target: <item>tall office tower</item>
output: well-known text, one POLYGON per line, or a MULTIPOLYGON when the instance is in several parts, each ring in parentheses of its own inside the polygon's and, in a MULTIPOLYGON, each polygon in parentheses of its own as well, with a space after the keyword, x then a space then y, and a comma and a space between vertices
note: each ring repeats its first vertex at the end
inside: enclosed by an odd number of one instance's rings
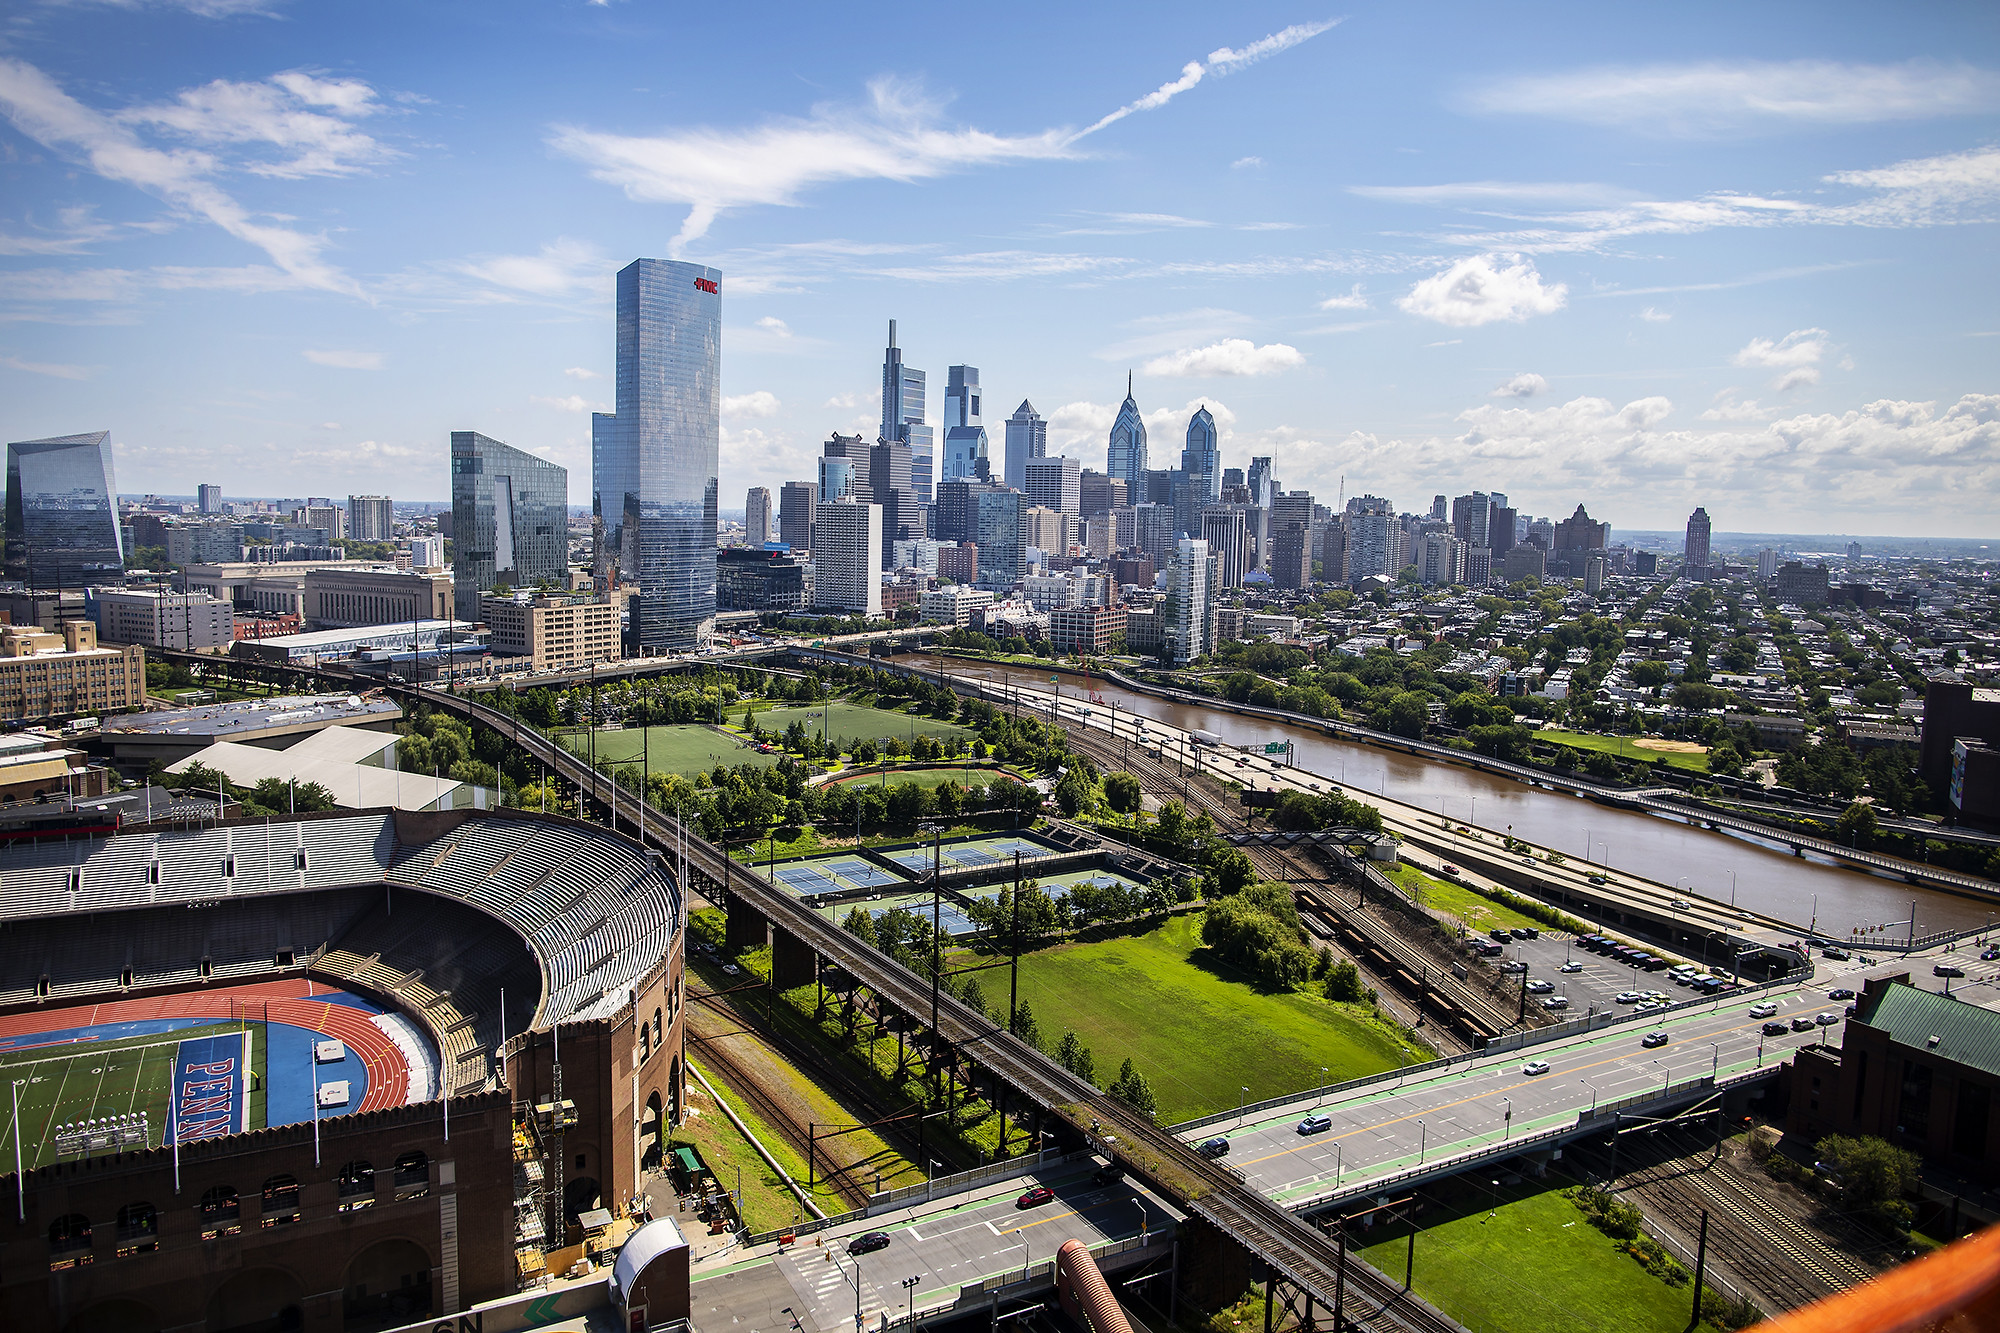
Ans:
POLYGON ((817 483, 819 502, 830 503, 849 498, 872 503, 872 493, 857 488, 854 483, 854 461, 843 457, 823 457, 817 461, 817 483))
POLYGON ((1779 562, 1778 554, 1774 549, 1767 548, 1759 553, 1758 563, 1759 579, 1768 581, 1775 578, 1779 562))
POLYGON ((639 653, 695 647, 712 632, 716 603, 716 545, 719 449, 720 271, 680 261, 638 259, 618 273, 616 295, 616 413, 593 415, 594 524, 599 532, 598 574, 612 572, 640 589, 633 606, 633 640, 639 653))
POLYGON ((1169 657, 1175 666, 1183 666, 1206 653, 1208 646, 1209 612, 1213 591, 1210 581, 1212 566, 1207 542, 1201 539, 1181 538, 1176 542, 1168 575, 1164 628, 1169 657))
POLYGON ((813 549, 813 530, 815 510, 819 501, 820 491, 817 483, 794 481, 784 483, 780 490, 778 516, 778 539, 797 553, 813 549))
POLYGON ((880 440, 907 446, 910 453, 910 484, 915 500, 930 504, 933 497, 934 453, 932 430, 926 422, 926 373, 905 366, 896 339, 896 320, 889 322, 889 339, 884 357, 880 440))
POLYGON ((223 513, 222 486, 214 484, 200 484, 198 488, 198 512, 204 516, 211 516, 223 513))
POLYGON ((1131 391, 1131 378, 1128 373, 1128 391, 1109 435, 1106 475, 1126 481, 1129 495, 1138 500, 1143 476, 1147 473, 1147 454, 1145 425, 1131 391))
POLYGON ((1589 553, 1602 550, 1608 545, 1609 524, 1593 521, 1580 503, 1570 518, 1554 525, 1552 553, 1548 572, 1574 578, 1583 577, 1589 553))
POLYGON ((988 439, 982 423, 979 372, 977 367, 949 366, 943 425, 944 459, 939 481, 979 475, 979 463, 988 458, 988 439))
MULTIPOLYGON (((870 450, 870 477, 873 501, 882 507, 883 560, 886 566, 890 556, 889 547, 894 541, 928 536, 913 480, 913 460, 910 446, 899 441, 881 441, 870 450)), ((861 499, 872 498, 857 491, 861 499)))
POLYGON ((1460 542, 1470 546, 1484 547, 1489 545, 1488 537, 1491 503, 1486 493, 1476 492, 1456 498, 1451 503, 1451 522, 1453 534, 1460 542))
POLYGON ((932 537, 941 542, 965 542, 977 540, 978 495, 995 488, 992 483, 973 477, 947 479, 937 487, 937 498, 931 510, 932 537))
POLYGON ((1269 571, 1274 586, 1281 589, 1301 590, 1310 585, 1312 572, 1311 534, 1309 527, 1295 521, 1289 521, 1276 528, 1272 538, 1272 552, 1269 571))
POLYGON ((124 551, 116 501, 112 446, 106 431, 7 444, 5 577, 25 583, 30 590, 56 590, 123 581, 124 551))
MULTIPOLYGON (((861 434, 845 435, 834 432, 822 447, 822 456, 829 459, 845 459, 851 466, 850 486, 853 494, 861 500, 869 500, 874 494, 871 469, 874 445, 866 442, 861 434)), ((834 498, 822 492, 822 502, 829 502, 834 498)))
POLYGON ((1711 521, 1704 507, 1698 507, 1687 520, 1684 543, 1684 565, 1687 577, 1704 581, 1709 577, 1711 521))
POLYGON ((1067 552, 1073 516, 1044 506, 1028 504, 1021 509, 1021 540, 1024 547, 1040 552, 1044 556, 1061 556, 1067 552))
POLYGON ((351 496, 348 500, 348 535, 358 541, 387 541, 392 539, 394 534, 393 501, 387 496, 351 496))
POLYGON ((567 469, 473 431, 453 431, 450 436, 452 489, 454 614, 461 620, 480 621, 480 594, 502 584, 531 587, 544 580, 561 589, 567 582, 567 469))
MULTIPOLYGON (((1224 468, 1222 476, 1222 486, 1226 489, 1234 488, 1247 491, 1247 484, 1244 470, 1240 468, 1224 468)), ((1244 504, 1249 504, 1250 500, 1246 497, 1232 502, 1244 504)))
POLYGON ((1347 523, 1344 516, 1333 519, 1322 529, 1317 557, 1321 566, 1321 581, 1332 584, 1344 584, 1347 580, 1347 523))
POLYGON ((1145 504, 1134 507, 1136 530, 1133 545, 1154 559, 1156 567, 1164 567, 1172 558, 1176 539, 1179 535, 1173 505, 1145 504))
POLYGON ((1241 587, 1251 566, 1249 533, 1244 507, 1232 505, 1206 507, 1202 514, 1203 539, 1217 559, 1217 589, 1223 590, 1241 587))
POLYGON ((1309 534, 1314 526, 1314 501, 1310 492, 1301 490, 1274 494, 1269 513, 1269 530, 1275 543, 1276 535, 1289 523, 1296 523, 1309 534))
POLYGON ((1005 424, 1004 482, 1017 491, 1025 486, 1025 466, 1029 460, 1047 456, 1047 424, 1025 398, 1005 424))
POLYGON ((1488 517, 1488 545, 1496 568, 1515 543, 1517 512, 1500 501, 1501 497, 1496 495, 1488 517))
POLYGON ((882 613, 882 509, 879 505, 847 499, 817 505, 815 516, 816 545, 813 558, 814 606, 877 617, 882 613))
POLYGON ((1083 469, 1079 475, 1079 494, 1080 514, 1086 517, 1104 514, 1127 503, 1125 486, 1122 482, 1090 469, 1083 469))
POLYGON ((1431 521, 1448 521, 1448 504, 1447 497, 1441 494, 1434 496, 1429 515, 1431 521))
POLYGON ((1190 417, 1186 434, 1186 443, 1182 456, 1182 470, 1197 487, 1196 496, 1198 506, 1205 507, 1219 500, 1223 473, 1216 427, 1211 413, 1204 405, 1190 417))
POLYGON ((1024 498, 1020 492, 1005 490, 983 490, 977 496, 976 525, 980 585, 1004 590, 1013 587, 1023 575, 1024 555, 1021 529, 1024 498))
POLYGON ((771 541, 772 513, 772 495, 767 487, 754 487, 747 490, 745 512, 746 540, 750 545, 759 546, 771 541))
POLYGON ((1253 457, 1247 475, 1247 482, 1250 492, 1250 504, 1268 507, 1276 486, 1272 473, 1272 457, 1253 457))
POLYGON ((1023 490, 1030 503, 1071 515, 1081 514, 1081 468, 1078 460, 1064 456, 1031 459, 1026 466, 1023 490))
POLYGON ((324 530, 330 543, 348 538, 348 511, 343 507, 334 505, 329 501, 322 503, 309 500, 307 504, 293 510, 293 521, 298 525, 324 530))

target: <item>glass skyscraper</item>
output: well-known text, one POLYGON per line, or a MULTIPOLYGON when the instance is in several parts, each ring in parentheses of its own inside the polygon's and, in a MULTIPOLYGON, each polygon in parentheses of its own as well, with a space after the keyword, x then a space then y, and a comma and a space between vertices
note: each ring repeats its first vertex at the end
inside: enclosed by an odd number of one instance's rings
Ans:
POLYGON ((617 276, 616 413, 593 415, 593 518, 598 537, 597 569, 638 585, 633 630, 638 652, 693 649, 712 632, 716 608, 716 548, 719 448, 720 272, 680 261, 638 259, 617 276))
POLYGON ((452 492, 454 603, 458 619, 479 621, 479 595, 501 584, 532 587, 545 578, 559 589, 567 582, 567 469, 473 431, 454 431, 450 437, 452 492))
POLYGON ((5 575, 35 590, 81 588, 97 583, 122 584, 124 564, 109 431, 82 434, 7 444, 5 575))
POLYGON ((988 438, 982 423, 981 394, 978 368, 963 365, 949 367, 945 406, 944 433, 945 451, 943 469, 937 480, 942 481, 982 475, 981 465, 988 459, 988 438))
POLYGON ((1203 406, 1192 415, 1187 428, 1186 443, 1182 457, 1182 470, 1198 487, 1196 502, 1199 507, 1212 504, 1220 498, 1222 479, 1222 467, 1216 426, 1211 413, 1203 406))
POLYGON ((904 366, 898 345, 896 321, 891 320, 883 370, 882 417, 880 439, 885 442, 906 444, 910 451, 910 488, 917 503, 930 504, 934 496, 935 466, 933 429, 926 423, 926 372, 904 366))
POLYGON ((1128 374, 1128 393, 1122 404, 1109 436, 1106 475, 1127 482, 1128 496, 1137 497, 1144 495, 1147 465, 1146 429, 1132 393, 1128 374))
POLYGON ((1024 399, 1013 415, 1006 422, 1005 433, 1004 484, 1019 490, 1025 490, 1026 465, 1029 460, 1046 456, 1047 440, 1047 423, 1034 409, 1030 401, 1024 399))

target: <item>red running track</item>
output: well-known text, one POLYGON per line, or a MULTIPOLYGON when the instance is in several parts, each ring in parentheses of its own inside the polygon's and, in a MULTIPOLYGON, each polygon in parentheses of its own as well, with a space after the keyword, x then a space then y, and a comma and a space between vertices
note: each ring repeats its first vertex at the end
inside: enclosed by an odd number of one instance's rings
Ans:
POLYGON ((0 1017, 0 1037, 26 1036, 41 1032, 122 1022, 182 1018, 265 1021, 284 1024, 336 1038, 362 1059, 370 1082, 361 1104, 351 1111, 372 1111, 406 1104, 410 1088, 408 1064, 401 1051, 363 1010, 307 996, 310 989, 324 995, 334 988, 297 978, 208 991, 126 999, 0 1017))

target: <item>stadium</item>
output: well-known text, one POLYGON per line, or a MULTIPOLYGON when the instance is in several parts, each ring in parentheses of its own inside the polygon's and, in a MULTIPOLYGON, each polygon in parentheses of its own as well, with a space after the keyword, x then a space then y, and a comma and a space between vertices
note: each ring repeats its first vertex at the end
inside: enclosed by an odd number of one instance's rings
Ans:
POLYGON ((576 820, 522 813, 373 811, 206 823, 16 842, 0 850, 0 1076, 9 1082, 0 1169, 16 1167, 0 1197, 0 1326, 21 1330, 369 1330, 393 1327, 511 1293, 578 1235, 577 1214, 598 1207, 620 1215, 681 1109, 682 898, 672 868, 631 841, 576 820))

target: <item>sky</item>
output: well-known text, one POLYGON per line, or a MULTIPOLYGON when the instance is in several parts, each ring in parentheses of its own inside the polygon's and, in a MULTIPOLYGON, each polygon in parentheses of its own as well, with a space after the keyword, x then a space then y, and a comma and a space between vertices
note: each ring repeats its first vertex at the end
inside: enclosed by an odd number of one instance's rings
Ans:
POLYGON ((448 432, 473 428, 567 466, 572 505, 590 503, 589 412, 611 408, 614 272, 639 255, 697 260, 724 273, 722 508, 740 509, 746 488, 807 478, 829 432, 876 431, 886 321, 930 384, 935 426, 948 365, 978 366, 997 465, 1005 416, 1027 399, 1049 420, 1051 448, 1103 469, 1106 435, 1130 374, 1156 466, 1174 465, 1193 408, 1215 414, 1228 467, 1270 454, 1280 484, 1330 502, 1368 492, 1420 511, 1434 494, 1504 491, 1522 513, 1565 516, 1580 502, 1616 529, 1676 529, 1702 504, 1718 529, 1982 537, 2000 532, 2000 13, 1994 4, 1356 5, 671 6, 631 2, 309 4, 301 0, 15 0, 0 18, 0 438, 111 430, 121 492, 276 497, 362 493, 446 500, 448 432))

